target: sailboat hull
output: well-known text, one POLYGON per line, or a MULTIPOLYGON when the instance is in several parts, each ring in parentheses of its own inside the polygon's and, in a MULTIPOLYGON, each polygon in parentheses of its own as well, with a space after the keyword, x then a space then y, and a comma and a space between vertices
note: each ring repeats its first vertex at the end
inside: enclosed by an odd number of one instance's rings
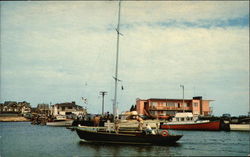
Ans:
POLYGON ((170 135, 166 136, 158 135, 154 135, 134 134, 118 134, 114 133, 102 132, 91 131, 79 128, 77 128, 76 131, 78 135, 80 138, 81 139, 91 142, 96 142, 115 143, 134 144, 148 144, 163 145, 167 145, 174 144, 183 136, 181 135, 170 135))

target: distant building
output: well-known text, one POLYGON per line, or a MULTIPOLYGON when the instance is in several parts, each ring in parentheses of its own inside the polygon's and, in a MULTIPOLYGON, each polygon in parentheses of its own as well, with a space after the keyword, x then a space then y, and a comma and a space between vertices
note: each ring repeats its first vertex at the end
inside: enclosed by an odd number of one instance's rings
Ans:
POLYGON ((65 103, 61 103, 57 104, 51 106, 50 111, 51 109, 51 114, 55 116, 58 115, 68 115, 72 114, 79 115, 86 115, 86 109, 85 109, 81 106, 75 104, 75 102, 69 102, 65 103))
POLYGON ((31 108, 30 103, 29 103, 25 101, 21 102, 10 101, 6 101, 2 104, 1 102, 0 107, 1 114, 2 113, 6 112, 19 113, 23 114, 31 112, 31 108))
POLYGON ((46 115, 50 114, 50 109, 48 104, 38 104, 37 107, 36 111, 39 113, 44 114, 48 114, 46 115))
POLYGON ((214 100, 203 100, 202 97, 193 97, 193 99, 184 99, 184 105, 183 103, 183 99, 168 99, 152 98, 145 100, 139 99, 139 97, 136 101, 136 109, 138 113, 138 114, 145 115, 152 115, 156 117, 167 116, 173 116, 178 112, 191 112, 195 115, 201 115, 206 116, 211 115, 211 109, 209 105, 211 105, 209 103, 214 100))

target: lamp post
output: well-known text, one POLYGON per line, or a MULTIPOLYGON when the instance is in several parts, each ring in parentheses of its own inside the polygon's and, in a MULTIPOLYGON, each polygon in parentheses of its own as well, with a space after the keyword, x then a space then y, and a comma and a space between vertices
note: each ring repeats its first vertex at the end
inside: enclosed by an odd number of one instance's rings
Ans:
POLYGON ((180 85, 180 86, 183 90, 183 104, 182 102, 183 109, 183 113, 184 111, 184 85, 180 85))

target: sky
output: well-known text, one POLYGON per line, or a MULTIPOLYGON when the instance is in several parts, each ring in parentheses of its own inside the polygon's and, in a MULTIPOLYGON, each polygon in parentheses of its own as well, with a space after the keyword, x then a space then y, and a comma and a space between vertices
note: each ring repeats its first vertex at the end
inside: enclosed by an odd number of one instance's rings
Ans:
MULTIPOLYGON (((135 103, 137 98, 143 99, 156 98, 177 98, 182 99, 182 89, 179 85, 184 85, 185 99, 190 99, 194 96, 201 96, 205 99, 214 100, 209 104, 213 109, 213 115, 219 116, 226 112, 236 116, 248 114, 249 108, 249 1, 126 1, 122 1, 121 6, 120 41, 118 77, 122 81, 118 82, 118 112, 129 110, 135 103)), ((116 31, 118 15, 118 1, 112 1, 39 1, 25 1, 21 2, 15 1, 1 1, 1 87, 1 102, 8 101, 28 101, 34 108, 40 103, 52 104, 75 101, 79 105, 86 107, 89 113, 101 113, 101 106, 102 98, 99 91, 108 91, 105 97, 105 111, 112 112, 112 101, 114 97, 114 85, 116 46, 116 31), (82 101, 82 97, 87 99, 87 104, 82 101)))

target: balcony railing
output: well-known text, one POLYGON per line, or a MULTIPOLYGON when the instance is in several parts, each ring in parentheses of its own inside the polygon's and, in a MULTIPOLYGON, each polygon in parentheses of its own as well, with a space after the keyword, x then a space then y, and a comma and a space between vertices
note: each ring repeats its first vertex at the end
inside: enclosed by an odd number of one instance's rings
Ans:
POLYGON ((150 109, 148 110, 192 110, 192 107, 173 107, 159 106, 155 107, 157 106, 152 106, 148 108, 150 109))

